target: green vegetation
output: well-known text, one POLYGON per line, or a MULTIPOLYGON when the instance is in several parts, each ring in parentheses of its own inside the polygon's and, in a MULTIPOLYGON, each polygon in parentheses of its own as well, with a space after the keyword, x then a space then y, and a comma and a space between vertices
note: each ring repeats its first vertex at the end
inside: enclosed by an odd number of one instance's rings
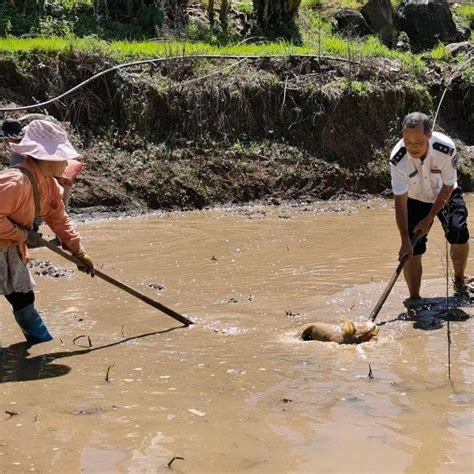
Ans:
POLYGON ((262 55, 319 54, 346 57, 351 56, 354 60, 370 57, 383 57, 401 61, 404 67, 408 69, 419 69, 423 67, 423 63, 419 56, 393 51, 381 44, 377 38, 371 38, 362 42, 349 42, 335 36, 322 36, 320 49, 318 41, 312 42, 308 41, 304 46, 298 46, 283 41, 264 44, 243 44, 220 46, 202 42, 177 41, 157 42, 116 41, 108 42, 95 37, 78 38, 71 36, 63 38, 56 37, 46 38, 42 37, 32 38, 0 38, 0 53, 9 54, 38 51, 58 53, 76 51, 80 52, 99 53, 118 61, 136 58, 203 54, 247 56, 262 55))
MULTIPOLYGON (((364 0, 302 0, 301 5, 303 9, 322 10, 332 10, 337 9, 348 8, 358 10, 366 3, 364 0)), ((395 7, 399 5, 402 0, 391 0, 392 5, 395 7)))
POLYGON ((277 42, 260 45, 245 44, 237 45, 219 46, 201 42, 176 41, 158 42, 146 42, 122 41, 106 42, 95 37, 79 38, 47 38, 40 37, 27 39, 15 38, 0 38, 0 52, 10 53, 38 51, 61 52, 75 51, 100 53, 118 60, 130 58, 137 58, 199 54, 263 55, 280 54, 311 54, 315 51, 309 46, 299 47, 286 42, 277 42))
MULTIPOLYGON (((233 7, 237 9, 236 10, 240 12, 249 14, 253 12, 253 7, 252 0, 244 0, 238 1, 238 0, 234 2, 233 3, 233 7)), ((209 0, 203 0, 202 3, 207 4, 209 0)))
POLYGON ((458 13, 464 21, 469 22, 474 22, 474 5, 460 5, 457 11, 458 13))
POLYGON ((107 40, 116 39, 140 39, 155 36, 154 29, 149 27, 145 22, 135 21, 131 23, 124 23, 108 18, 95 18, 91 0, 51 0, 43 3, 40 11, 32 7, 27 9, 25 14, 7 2, 0 4, 0 36, 65 36, 72 35, 80 37, 92 35, 96 35, 107 40))
MULTIPOLYGON (((234 59, 225 63, 236 67, 221 70, 219 77, 206 76, 220 67, 217 60, 174 61, 172 67, 152 68, 133 74, 113 74, 93 82, 50 109, 53 114, 72 123, 84 145, 88 160, 84 181, 75 190, 73 206, 113 206, 141 202, 150 207, 201 207, 218 202, 244 202, 271 196, 288 199, 328 198, 340 192, 380 192, 389 185, 386 156, 398 138, 400 120, 408 111, 419 110, 433 115, 449 76, 455 78, 442 110, 442 119, 458 139, 466 141, 473 124, 469 107, 474 68, 466 54, 451 55, 443 44, 424 54, 413 54, 385 47, 377 36, 349 40, 336 33, 332 23, 334 11, 343 7, 360 8, 367 0, 303 0, 298 20, 299 36, 295 42, 263 38, 250 15, 253 11, 253 0, 233 0, 227 29, 220 24, 216 11, 214 27, 208 22, 205 0, 201 8, 193 2, 191 19, 184 28, 164 28, 140 15, 129 17, 94 15, 91 0, 29 0, 37 5, 24 15, 7 1, 0 0, 0 54, 6 100, 22 105, 55 97, 80 81, 115 64, 150 58, 203 54, 243 56, 296 55, 337 56, 353 63, 334 61, 308 61, 288 60, 240 62, 234 59), (253 36, 259 43, 242 41, 253 36), (438 74, 424 74, 436 70, 438 74)), ((453 7, 460 28, 473 19, 473 8, 465 5, 453 7)), ((461 169, 461 186, 472 190, 473 169, 467 162, 461 169)), ((0 150, 0 162, 7 162, 6 150, 0 150)), ((130 5, 124 0, 116 5, 130 5)))
MULTIPOLYGON (((219 25, 211 27, 200 20, 191 20, 184 31, 176 32, 176 37, 165 41, 147 41, 147 38, 159 36, 159 31, 138 19, 126 24, 107 18, 94 18, 92 0, 51 0, 44 3, 43 14, 29 13, 24 15, 9 4, 0 4, 0 53, 12 54, 30 51, 45 51, 54 52, 75 51, 94 52, 119 60, 149 57, 192 54, 272 55, 297 54, 311 54, 334 55, 354 59, 383 57, 400 61, 403 67, 409 70, 421 70, 424 63, 420 56, 391 49, 384 46, 376 35, 360 40, 347 40, 333 31, 329 16, 338 7, 360 8, 364 2, 360 0, 302 0, 299 22, 302 44, 294 44, 280 40, 257 45, 241 44, 242 37, 230 27, 224 31, 219 25)), ((466 5, 457 6, 456 14, 462 16, 464 22, 474 19, 474 7, 466 5)), ((443 46, 438 46, 430 53, 433 59, 442 61, 448 59, 449 54, 443 46)), ((232 3, 238 11, 248 13, 252 12, 252 0, 243 0, 232 3)), ((202 0, 204 12, 208 0, 202 0)), ((393 0, 393 5, 399 4, 399 0, 393 0)))
POLYGON ((431 57, 436 60, 443 61, 448 60, 450 55, 448 51, 444 45, 442 44, 441 44, 437 46, 431 51, 431 57))
POLYGON ((471 27, 474 25, 474 6, 471 1, 470 4, 463 4, 461 5, 457 4, 453 6, 452 10, 454 19, 458 26, 464 28, 471 28, 471 33, 470 37, 471 41, 474 41, 474 28, 471 27))
POLYGON ((472 60, 469 55, 465 54, 466 55, 458 55, 454 61, 455 67, 461 74, 463 81, 467 84, 471 85, 471 88, 474 81, 474 65, 472 60))

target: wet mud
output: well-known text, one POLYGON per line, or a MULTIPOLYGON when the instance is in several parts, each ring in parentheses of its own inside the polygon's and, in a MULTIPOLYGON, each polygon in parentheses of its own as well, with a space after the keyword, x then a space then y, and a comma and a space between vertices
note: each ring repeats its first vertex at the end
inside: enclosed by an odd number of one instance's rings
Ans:
MULTIPOLYGON (((0 464, 5 472, 171 472, 202 472, 306 473, 311 472, 471 472, 473 433, 473 301, 446 294, 445 244, 437 222, 430 233, 422 289, 426 305, 409 312, 402 304, 408 293, 401 277, 376 320, 379 330, 376 340, 356 345, 302 341, 299 329, 315 321, 338 325, 344 315, 354 322, 365 322, 395 268, 399 243, 391 200, 366 203, 350 203, 342 212, 325 212, 323 203, 303 207, 271 206, 156 214, 133 219, 103 220, 78 224, 86 247, 100 268, 197 322, 188 329, 163 314, 102 281, 77 273, 68 278, 38 278, 37 304, 55 340, 28 348, 4 300, 0 301, 4 355, 0 375, 0 464)), ((50 261, 56 268, 71 268, 46 249, 35 249, 31 255, 39 261, 50 261)), ((467 272, 474 273, 471 258, 467 272)))
POLYGON ((51 261, 47 260, 41 260, 31 259, 28 263, 28 267, 34 276, 45 276, 55 278, 70 277, 75 274, 74 270, 62 268, 55 266, 51 261))

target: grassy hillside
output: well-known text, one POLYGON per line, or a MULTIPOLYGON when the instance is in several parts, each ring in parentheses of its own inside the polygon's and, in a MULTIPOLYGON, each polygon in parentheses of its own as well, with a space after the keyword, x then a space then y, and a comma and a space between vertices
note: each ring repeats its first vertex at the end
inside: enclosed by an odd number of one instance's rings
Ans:
MULTIPOLYGON (((193 5, 189 23, 183 31, 146 31, 138 24, 121 24, 93 18, 90 0, 68 1, 49 15, 4 16, 11 7, 0 5, 0 103, 24 105, 48 100, 118 63, 153 57, 171 58, 154 65, 123 70, 103 75, 67 97, 48 106, 47 111, 68 125, 74 142, 87 158, 86 171, 73 195, 74 208, 96 206, 114 210, 130 207, 171 208, 191 208, 229 202, 239 203, 262 199, 308 200, 346 195, 387 192, 391 188, 386 156, 399 138, 400 122, 406 113, 418 109, 433 116, 448 83, 437 126, 455 139, 462 154, 460 181, 465 190, 473 190, 474 174, 472 159, 473 95, 474 67, 466 54, 451 55, 442 44, 420 55, 386 48, 376 36, 347 40, 333 31, 330 17, 341 7, 360 8, 361 2, 350 0, 331 1, 303 0, 299 20, 301 42, 293 43, 279 39, 253 43, 244 41, 233 23, 227 31, 206 24, 205 4, 193 5), (216 59, 180 58, 196 54, 257 57, 243 61, 216 59)), ((472 21, 472 7, 465 5, 452 7, 463 22, 472 21)), ((250 1, 232 3, 239 14, 251 12, 250 1)), ((7 150, 0 150, 0 163, 8 163, 7 150)))
MULTIPOLYGON (((95 48, 98 40, 113 42, 120 40, 139 42, 154 40, 169 42, 192 42, 205 43, 219 48, 239 43, 244 39, 235 25, 235 13, 251 14, 252 10, 251 0, 236 1, 232 2, 233 12, 229 18, 229 25, 225 30, 218 24, 210 28, 207 18, 207 9, 206 0, 191 3, 189 10, 189 21, 186 27, 178 31, 170 31, 166 27, 158 28, 149 25, 144 19, 136 18, 124 24, 109 18, 95 17, 91 0, 54 0, 46 3, 40 11, 29 7, 26 14, 17 11, 7 2, 0 4, 0 38, 48 38, 51 44, 47 41, 28 43, 1 42, 0 50, 35 48, 49 50, 64 49, 64 43, 58 43, 56 38, 66 38, 70 41, 80 38, 96 39, 95 48)), ((331 20, 335 12, 346 7, 358 9, 366 2, 359 0, 302 0, 298 22, 300 46, 339 53, 348 48, 348 42, 333 32, 331 20)), ((381 45, 377 37, 373 37, 366 40, 358 41, 354 48, 361 54, 403 58, 403 54, 391 51, 381 45)), ((474 6, 466 2, 462 4, 454 4, 451 9, 459 25, 467 26, 474 21, 474 6)), ((281 42, 274 47, 283 53, 288 51, 288 47, 282 46, 281 42)), ((145 46, 134 47, 134 51, 140 50, 140 54, 147 54, 145 46)), ((115 45, 113 49, 127 49, 122 45, 115 45)), ((397 5, 400 0, 393 0, 393 6, 397 5)), ((82 42, 79 47, 85 47, 82 42)))

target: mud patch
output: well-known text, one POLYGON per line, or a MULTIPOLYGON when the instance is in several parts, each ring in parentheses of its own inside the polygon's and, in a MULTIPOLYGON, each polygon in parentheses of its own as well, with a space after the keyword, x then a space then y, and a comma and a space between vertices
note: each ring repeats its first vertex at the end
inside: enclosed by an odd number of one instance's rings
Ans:
POLYGON ((51 261, 45 260, 41 260, 31 259, 28 264, 28 268, 31 270, 34 275, 41 276, 45 276, 53 278, 71 277, 75 275, 75 271, 61 268, 53 265, 51 261))
POLYGON ((162 283, 149 282, 147 285, 150 288, 155 290, 159 293, 164 291, 165 289, 166 291, 166 286, 162 283))
POLYGON ((103 413, 104 409, 101 407, 97 407, 93 408, 80 408, 74 409, 71 413, 72 415, 79 416, 99 415, 103 413))

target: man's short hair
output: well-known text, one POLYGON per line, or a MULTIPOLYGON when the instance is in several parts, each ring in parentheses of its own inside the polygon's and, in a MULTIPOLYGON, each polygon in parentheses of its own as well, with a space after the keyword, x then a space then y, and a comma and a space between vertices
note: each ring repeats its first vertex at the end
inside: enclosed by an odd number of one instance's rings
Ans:
POLYGON ((402 129, 409 128, 415 128, 422 124, 423 126, 424 133, 427 134, 431 131, 431 121, 428 115, 418 112, 414 112, 407 115, 404 119, 402 125, 402 129))

